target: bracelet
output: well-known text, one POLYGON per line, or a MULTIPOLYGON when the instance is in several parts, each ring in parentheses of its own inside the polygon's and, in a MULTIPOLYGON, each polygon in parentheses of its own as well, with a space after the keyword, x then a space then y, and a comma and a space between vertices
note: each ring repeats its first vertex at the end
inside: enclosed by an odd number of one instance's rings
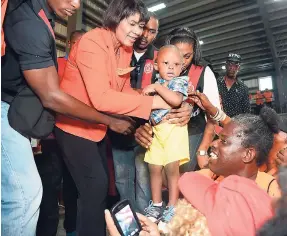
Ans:
POLYGON ((219 109, 219 113, 218 115, 215 119, 218 123, 222 118, 224 114, 221 109, 220 111, 219 109))
POLYGON ((220 122, 226 119, 227 116, 226 113, 225 113, 221 110, 217 109, 217 111, 216 115, 212 117, 212 116, 210 116, 211 118, 212 119, 217 122, 220 122))
POLYGON ((220 122, 225 120, 227 116, 226 113, 223 112, 223 116, 222 117, 219 121, 220 122))
POLYGON ((219 113, 218 118, 217 116, 215 120, 218 122, 222 121, 223 116, 224 118, 225 113, 221 110, 219 110, 219 113))
POLYGON ((215 115, 213 116, 210 115, 210 118, 214 120, 218 115, 219 113, 219 109, 217 107, 217 111, 215 115))

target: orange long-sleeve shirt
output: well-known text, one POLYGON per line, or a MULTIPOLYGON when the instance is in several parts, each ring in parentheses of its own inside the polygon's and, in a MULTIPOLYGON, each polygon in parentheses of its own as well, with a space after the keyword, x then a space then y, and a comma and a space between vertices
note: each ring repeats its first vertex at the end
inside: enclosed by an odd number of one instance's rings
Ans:
MULTIPOLYGON (((120 77, 117 72, 118 68, 123 69, 128 68, 130 64, 132 53, 132 48, 128 48, 120 47, 118 60, 117 61, 112 40, 112 32, 102 28, 98 28, 88 32, 74 45, 73 49, 70 53, 68 61, 65 70, 63 78, 60 85, 62 90, 86 104, 102 112, 127 115, 141 118, 148 119, 151 112, 153 97, 141 96, 130 87, 130 72, 120 77)), ((59 128, 68 133, 94 141, 101 141, 105 135, 107 127, 101 124, 94 124, 70 118, 62 115, 58 115, 56 125, 59 128)))
POLYGON ((2 26, 3 26, 4 19, 7 7, 8 1, 9 0, 1 0, 1 55, 2 57, 5 53, 5 45, 6 47, 4 40, 4 34, 2 26))
POLYGON ((58 64, 58 74, 61 82, 62 77, 63 79, 65 68, 67 63, 67 59, 63 57, 59 57, 57 60, 58 64))
POLYGON ((263 105, 264 103, 264 98, 262 94, 260 93, 258 93, 255 95, 256 105, 263 105))

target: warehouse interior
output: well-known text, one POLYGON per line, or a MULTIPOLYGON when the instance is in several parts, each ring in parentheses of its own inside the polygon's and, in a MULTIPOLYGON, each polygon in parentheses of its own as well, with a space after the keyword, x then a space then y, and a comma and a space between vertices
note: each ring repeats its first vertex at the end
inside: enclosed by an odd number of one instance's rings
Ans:
MULTIPOLYGON (((275 98, 274 100, 276 111, 282 113, 287 112, 287 81, 286 83, 287 72, 287 5, 285 0, 278 1, 274 0, 166 0, 161 2, 166 5, 166 8, 154 12, 160 18, 160 25, 159 32, 155 44, 158 48, 162 43, 166 35, 174 28, 178 26, 183 26, 188 27, 195 31, 199 37, 204 58, 210 61, 215 71, 221 76, 224 72, 224 66, 226 57, 230 52, 239 53, 242 57, 242 62, 239 77, 249 88, 251 94, 255 94, 258 89, 265 90, 265 83, 274 92, 275 98)), ((88 31, 96 27, 100 27, 103 15, 110 1, 104 0, 84 0, 78 12, 67 20, 57 20, 55 29, 58 53, 58 56, 65 56, 67 37, 73 30, 81 29, 88 31)), ((160 3, 154 0, 144 0, 145 3, 149 8, 160 3)), ((252 105, 256 102, 251 101, 252 105)))

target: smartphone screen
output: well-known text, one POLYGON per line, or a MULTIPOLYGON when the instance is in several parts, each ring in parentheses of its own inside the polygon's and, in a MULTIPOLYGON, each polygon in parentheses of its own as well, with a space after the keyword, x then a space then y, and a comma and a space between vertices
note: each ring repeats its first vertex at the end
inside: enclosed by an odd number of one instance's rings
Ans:
POLYGON ((131 236, 138 235, 141 229, 141 228, 138 223, 138 222, 135 218, 133 213, 130 207, 130 205, 126 205, 121 209, 114 215, 117 221, 119 226, 121 229, 123 235, 126 236, 131 236))

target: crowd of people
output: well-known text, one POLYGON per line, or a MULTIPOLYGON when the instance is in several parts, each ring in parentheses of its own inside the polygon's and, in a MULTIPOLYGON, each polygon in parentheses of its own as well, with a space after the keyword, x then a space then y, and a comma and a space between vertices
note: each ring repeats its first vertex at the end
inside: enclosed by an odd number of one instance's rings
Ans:
POLYGON ((273 99, 273 93, 267 89, 265 89, 263 93, 259 90, 257 90, 255 95, 253 96, 251 95, 250 99, 254 99, 256 104, 256 114, 259 114, 261 109, 264 105, 268 106, 272 108, 273 107, 272 103, 273 99))
POLYGON ((110 182, 111 170, 106 154, 112 152, 115 185, 121 199, 128 199, 136 211, 143 226, 142 235, 257 235, 286 235, 286 222, 287 144, 287 123, 271 107, 272 95, 256 93, 256 103, 265 98, 268 106, 260 107, 257 115, 251 114, 248 87, 237 77, 242 59, 238 53, 228 53, 226 61, 226 75, 218 77, 211 64, 202 57, 200 44, 196 33, 189 28, 179 27, 172 30, 159 50, 153 44, 159 29, 159 18, 149 11, 141 0, 112 0, 105 13, 102 26, 86 33, 81 30, 73 32, 69 39, 69 54, 62 58, 57 58, 54 28, 56 15, 61 18, 73 15, 80 6, 80 0, 1 0, 1 27, 2 31, 1 44, 1 128, 1 192, 1 234, 9 236, 52 236, 57 234, 59 218, 59 190, 63 188, 63 199, 65 207, 65 219, 64 226, 68 236, 106 235, 106 225, 111 236, 120 235, 107 208, 107 198, 110 182), (31 138, 39 140, 42 150, 41 157, 32 154, 31 138), (164 188, 168 190, 167 200, 161 195, 164 188))

